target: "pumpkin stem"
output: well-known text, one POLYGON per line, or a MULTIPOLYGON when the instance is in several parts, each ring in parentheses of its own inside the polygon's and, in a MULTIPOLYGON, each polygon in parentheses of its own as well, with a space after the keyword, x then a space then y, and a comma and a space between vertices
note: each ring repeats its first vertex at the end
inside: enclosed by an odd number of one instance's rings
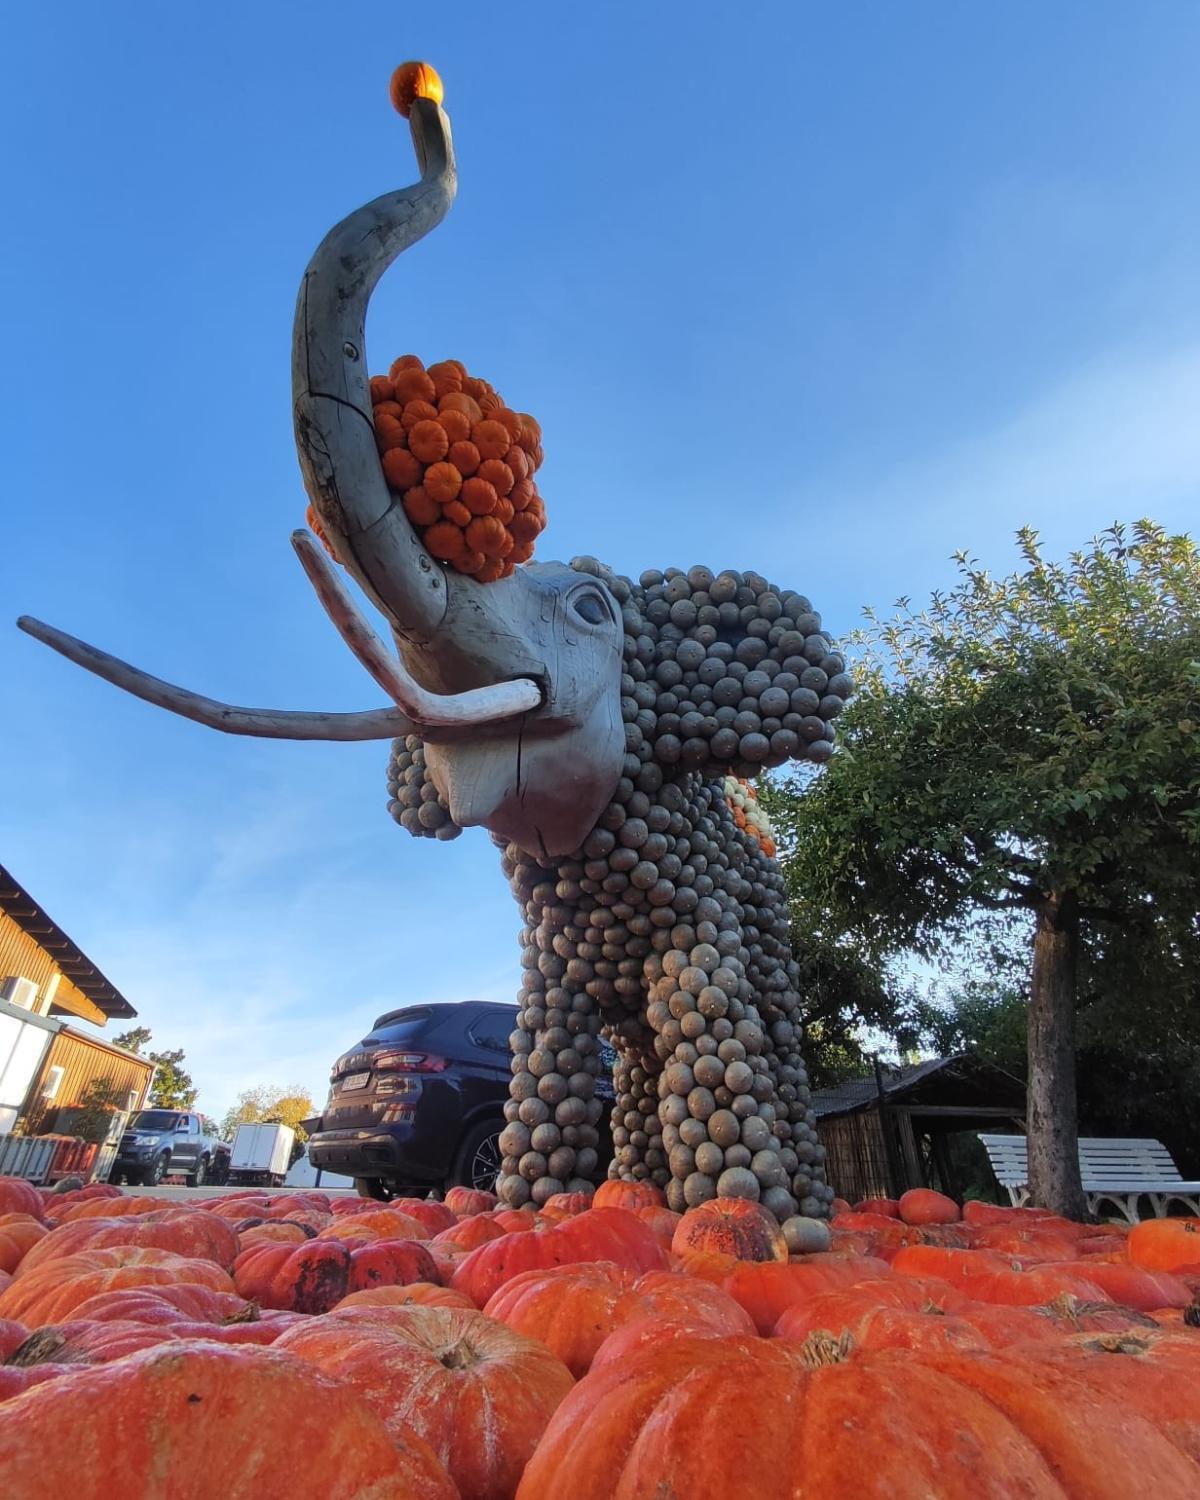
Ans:
POLYGON ((801 1360, 808 1367, 813 1369, 846 1362, 855 1346, 849 1330, 845 1328, 838 1337, 828 1330, 820 1329, 812 1331, 799 1347, 798 1352, 801 1360))

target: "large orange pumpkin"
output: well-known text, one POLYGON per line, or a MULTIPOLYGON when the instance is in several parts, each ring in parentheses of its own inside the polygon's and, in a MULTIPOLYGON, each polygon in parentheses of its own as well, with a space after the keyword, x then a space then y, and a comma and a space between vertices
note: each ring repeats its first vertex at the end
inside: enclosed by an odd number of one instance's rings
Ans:
POLYGON ((23 1214, 42 1221, 46 1216, 42 1198, 37 1189, 23 1179, 0 1176, 0 1215, 23 1214))
POLYGON ((438 1282, 442 1279, 433 1257, 424 1243, 410 1240, 383 1240, 352 1251, 350 1259, 348 1290, 352 1292, 393 1285, 402 1285, 412 1282, 438 1282))
POLYGON ((486 1315, 546 1345, 564 1363, 576 1379, 585 1374, 602 1342, 620 1325, 648 1307, 636 1291, 637 1273, 606 1262, 595 1262, 525 1272, 507 1282, 494 1293, 483 1309, 486 1315))
POLYGON ((610 1500, 614 1496, 716 1496, 744 1494, 751 1475, 755 1500, 839 1500, 890 1500, 927 1495, 952 1500, 1114 1500, 1146 1490, 1183 1499, 1196 1493, 1197 1467, 1147 1418, 1062 1373, 1015 1357, 977 1353, 922 1355, 870 1354, 811 1368, 783 1341, 681 1340, 636 1355, 625 1364, 594 1369, 560 1405, 523 1477, 517 1500, 610 1500))
POLYGON ((36 1217, 23 1213, 0 1214, 0 1272, 12 1273, 16 1271, 33 1247, 49 1233, 46 1226, 36 1217))
POLYGON ((388 1206, 393 1211, 402 1213, 422 1224, 430 1237, 458 1223, 458 1216, 444 1203, 431 1200, 411 1198, 396 1198, 388 1206))
POLYGON ((775 1216, 756 1202, 738 1199, 718 1199, 692 1209, 684 1214, 673 1235, 672 1250, 675 1254, 713 1253, 728 1255, 747 1261, 787 1261, 788 1251, 782 1230, 775 1216))
POLYGON ((171 1210, 164 1213, 144 1214, 131 1219, 90 1218, 65 1224, 55 1229, 27 1254, 21 1266, 21 1273, 25 1274, 49 1262, 81 1251, 123 1245, 162 1249, 191 1259, 209 1259, 229 1270, 238 1254, 238 1235, 226 1221, 208 1213, 171 1210))
POLYGON ((403 1286, 393 1285, 375 1287, 350 1293, 337 1304, 337 1311, 352 1307, 372 1306, 383 1307, 397 1307, 413 1305, 475 1309, 465 1294, 448 1287, 427 1282, 414 1282, 403 1286))
POLYGON ((208 1260, 187 1259, 163 1250, 119 1247, 80 1252, 49 1263, 15 1280, 0 1294, 0 1317, 12 1317, 33 1328, 65 1320, 85 1301, 101 1292, 133 1287, 190 1283, 219 1292, 232 1292, 236 1289, 227 1272, 208 1260))
POLYGON ((662 1190, 652 1183, 623 1181, 618 1179, 611 1179, 599 1184, 593 1196, 592 1207, 613 1207, 633 1210, 666 1206, 666 1197, 662 1190))
POLYGON ((217 1325, 254 1319, 258 1315, 255 1305, 234 1293, 218 1291, 186 1282, 177 1284, 160 1284, 99 1292, 80 1303, 71 1311, 74 1317, 81 1320, 100 1321, 114 1320, 169 1324, 184 1322, 202 1322, 217 1325))
POLYGON ((857 1338, 861 1322, 882 1308, 921 1312, 931 1315, 953 1314, 969 1305, 969 1299, 946 1283, 901 1276, 822 1292, 809 1298, 792 1302, 779 1316, 773 1330, 775 1336, 801 1341, 821 1329, 837 1335, 844 1330, 857 1338))
POLYGON ((253 1246, 238 1256, 233 1269, 234 1284, 239 1294, 268 1308, 309 1313, 325 1313, 340 1301, 349 1288, 351 1253, 345 1244, 329 1240, 312 1240, 301 1246, 265 1244, 253 1246))
POLYGON ((493 1210, 497 1207, 499 1199, 494 1194, 480 1190, 456 1187, 447 1191, 444 1202, 447 1208, 460 1217, 468 1216, 493 1210))
POLYGON ((625 1210, 600 1208, 586 1211, 552 1228, 529 1233, 510 1233, 471 1252, 455 1273, 450 1284, 467 1294, 479 1308, 503 1285, 521 1272, 589 1261, 610 1261, 625 1269, 644 1271, 664 1268, 666 1257, 653 1232, 633 1214, 625 1210))
POLYGON ((10 1319, 0 1319, 0 1364, 5 1363, 13 1351, 22 1344, 29 1335, 29 1330, 25 1325, 10 1319))
POLYGON ((510 1500, 524 1467, 555 1409, 574 1383, 566 1367, 542 1345, 474 1311, 417 1306, 395 1309, 359 1306, 289 1330, 274 1347, 313 1364, 351 1387, 389 1424, 407 1424, 423 1436, 445 1464, 465 1500, 510 1500))
POLYGON ((226 1347, 203 1342, 175 1341, 102 1367, 79 1369, 0 1404, 0 1446, 6 1491, 25 1500, 108 1500, 117 1495, 186 1500, 251 1497, 255 1500, 457 1500, 458 1492, 427 1444, 397 1421, 388 1428, 354 1392, 300 1362, 269 1349, 226 1347))
POLYGON ((1073 1277, 1081 1277, 1097 1286, 1115 1302, 1129 1308, 1145 1312, 1168 1308, 1186 1308, 1193 1300, 1190 1288, 1178 1277, 1166 1271, 1154 1271, 1128 1264, 1109 1264, 1090 1259, 1049 1265, 1043 1268, 1047 1275, 1060 1272, 1073 1277))
POLYGON ((1148 1269, 1175 1272, 1185 1271, 1200 1273, 1200 1218, 1181 1218, 1177 1219, 1153 1219, 1141 1222, 1132 1229, 1127 1240, 1129 1260, 1134 1264, 1148 1269))
POLYGON ((791 1263, 765 1262, 761 1263, 739 1262, 725 1279, 723 1285, 728 1294, 745 1309, 752 1319, 758 1332, 763 1335, 771 1334, 784 1311, 795 1304, 807 1302, 825 1292, 851 1286, 862 1277, 853 1262, 833 1262, 817 1265, 800 1260, 791 1263))
POLYGON ((907 1224, 920 1226, 957 1223, 963 1216, 960 1207, 952 1198, 929 1189, 917 1189, 907 1190, 898 1201, 898 1216, 907 1224))
POLYGON ((502 1238, 507 1231, 492 1219, 480 1213, 457 1221, 453 1226, 434 1234, 430 1246, 453 1245, 469 1251, 492 1240, 502 1238))
POLYGON ((82 1200, 68 1206, 54 1216, 59 1224, 86 1219, 109 1218, 160 1213, 167 1209, 179 1206, 150 1196, 124 1196, 116 1198, 98 1198, 82 1200))

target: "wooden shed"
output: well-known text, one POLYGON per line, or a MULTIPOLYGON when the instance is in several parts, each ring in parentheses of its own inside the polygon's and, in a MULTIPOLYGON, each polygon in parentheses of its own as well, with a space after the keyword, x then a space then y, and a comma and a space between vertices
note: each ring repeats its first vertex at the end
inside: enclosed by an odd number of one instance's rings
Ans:
POLYGON ((826 1151, 826 1177, 838 1194, 853 1203, 871 1196, 897 1197, 911 1187, 934 1187, 959 1199, 974 1181, 990 1181, 976 1132, 1014 1127, 1024 1130, 1025 1084, 1008 1073, 967 1053, 896 1068, 878 1066, 874 1076, 852 1080, 812 1094, 819 1138, 826 1151))

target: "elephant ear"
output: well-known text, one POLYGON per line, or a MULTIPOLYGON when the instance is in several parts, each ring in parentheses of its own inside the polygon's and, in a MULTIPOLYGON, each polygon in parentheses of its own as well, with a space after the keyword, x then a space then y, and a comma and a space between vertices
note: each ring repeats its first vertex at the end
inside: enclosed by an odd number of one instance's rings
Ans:
POLYGON ((776 586, 754 572, 714 571, 701 566, 643 573, 636 584, 618 581, 626 634, 622 705, 629 754, 656 762, 665 772, 697 770, 709 775, 751 776, 790 760, 826 761, 833 754, 834 723, 854 687, 843 662, 807 596, 776 586))
POLYGON ((387 775, 389 798, 388 809, 393 818, 415 837, 429 837, 445 841, 457 838, 462 830, 451 818, 447 804, 429 777, 426 766, 424 744, 418 735, 411 735, 393 740, 387 775))

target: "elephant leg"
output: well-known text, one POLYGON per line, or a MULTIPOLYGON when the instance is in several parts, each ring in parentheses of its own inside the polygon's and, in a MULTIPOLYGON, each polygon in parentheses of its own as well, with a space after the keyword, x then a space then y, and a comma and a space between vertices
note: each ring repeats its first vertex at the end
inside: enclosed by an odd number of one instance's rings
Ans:
POLYGON ((525 919, 521 935, 523 975, 517 1026, 511 1038, 512 1068, 506 1127, 501 1136, 502 1163, 497 1192, 506 1205, 541 1204, 555 1193, 590 1188, 598 1165, 599 1121, 603 1106, 595 1091, 600 1065, 598 1038, 603 1021, 574 951, 581 941, 578 906, 558 893, 571 882, 560 866, 547 866, 510 844, 501 860, 525 919))
POLYGON ((614 1155, 610 1176, 632 1181, 651 1181, 664 1188, 670 1177, 661 1140, 662 1125, 658 1117, 657 1081, 662 1065, 652 1050, 652 1034, 641 1022, 631 1022, 621 1029, 627 1034, 614 1039, 625 1042, 614 1070, 615 1099, 612 1116, 614 1155))

